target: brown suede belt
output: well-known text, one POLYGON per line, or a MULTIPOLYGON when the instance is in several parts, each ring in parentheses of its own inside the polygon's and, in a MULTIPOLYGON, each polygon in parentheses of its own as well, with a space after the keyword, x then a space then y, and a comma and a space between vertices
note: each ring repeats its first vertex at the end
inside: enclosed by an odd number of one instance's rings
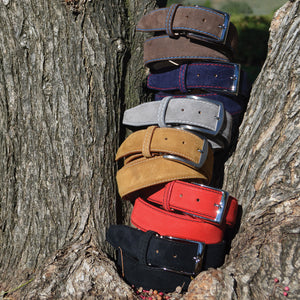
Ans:
POLYGON ((175 4, 168 8, 155 10, 141 18, 137 26, 137 31, 150 32, 155 32, 156 36, 145 41, 144 48, 144 63, 153 70, 157 70, 188 61, 203 60, 228 61, 232 58, 232 54, 236 50, 238 34, 234 25, 230 23, 228 14, 212 9, 196 6, 182 6, 179 4, 175 4))
POLYGON ((195 41, 183 36, 178 38, 171 38, 166 35, 147 39, 144 44, 144 64, 148 67, 153 71, 158 71, 162 69, 171 67, 178 66, 184 63, 193 62, 201 60, 210 61, 228 62, 230 61, 229 57, 222 53, 209 47, 205 46, 198 41, 195 41))
POLYGON ((116 156, 116 160, 125 158, 124 165, 117 173, 117 180, 120 197, 124 197, 131 193, 144 188, 178 179, 189 179, 201 183, 208 184, 212 178, 213 160, 213 153, 207 141, 189 132, 180 129, 168 128, 158 128, 155 126, 151 126, 144 130, 139 130, 129 136, 119 148, 116 156))
POLYGON ((175 37, 182 34, 187 35, 191 38, 200 39, 209 42, 223 44, 227 43, 230 48, 235 49, 237 45, 237 31, 234 25, 229 21, 230 17, 227 13, 204 7, 194 6, 182 6, 179 4, 174 4, 168 8, 158 9, 151 12, 141 18, 137 25, 137 30, 147 32, 164 32, 171 37, 175 37))

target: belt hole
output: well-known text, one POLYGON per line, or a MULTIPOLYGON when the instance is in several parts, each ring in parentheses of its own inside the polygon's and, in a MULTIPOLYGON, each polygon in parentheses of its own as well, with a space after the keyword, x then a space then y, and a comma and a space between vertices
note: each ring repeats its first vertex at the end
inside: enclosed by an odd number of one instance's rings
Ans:
POLYGON ((198 111, 198 114, 201 114, 201 111, 198 111))
POLYGON ((184 111, 183 107, 181 110, 182 111, 184 111))
POLYGON ((206 19, 204 18, 201 20, 204 22, 206 22, 206 19))
POLYGON ((185 141, 182 141, 182 144, 185 144, 185 141))
POLYGON ((182 198, 183 196, 183 194, 180 194, 179 197, 182 198))
POLYGON ((195 200, 198 202, 201 200, 198 198, 195 200))
POLYGON ((155 254, 159 254, 159 250, 154 251, 157 253, 155 254))
POLYGON ((197 77, 200 77, 200 74, 197 74, 197 77))
POLYGON ((173 258, 177 258, 177 254, 175 254, 174 253, 173 258))
POLYGON ((168 138, 166 137, 163 139, 168 140, 168 138))
POLYGON ((216 78, 219 76, 216 74, 213 76, 216 78))

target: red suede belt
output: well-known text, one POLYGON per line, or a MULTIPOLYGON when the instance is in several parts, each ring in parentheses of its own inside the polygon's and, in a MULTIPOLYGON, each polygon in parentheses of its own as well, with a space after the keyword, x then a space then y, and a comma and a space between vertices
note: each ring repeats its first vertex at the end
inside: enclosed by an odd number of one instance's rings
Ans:
POLYGON ((234 225, 236 219, 238 204, 236 199, 228 195, 228 192, 202 185, 180 181, 171 181, 163 187, 155 192, 150 194, 143 193, 145 200, 140 197, 136 199, 131 217, 132 224, 143 231, 152 230, 164 235, 191 240, 203 242, 210 244, 222 242, 225 227, 234 225), (151 204, 147 201, 155 202, 160 207, 151 204))

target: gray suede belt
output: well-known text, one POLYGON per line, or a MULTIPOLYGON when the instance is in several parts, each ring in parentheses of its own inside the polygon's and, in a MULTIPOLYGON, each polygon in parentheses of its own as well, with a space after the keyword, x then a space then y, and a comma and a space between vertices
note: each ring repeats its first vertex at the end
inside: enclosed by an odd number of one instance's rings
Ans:
POLYGON ((213 149, 215 150, 227 148, 231 141, 232 119, 231 114, 224 110, 223 104, 221 102, 210 100, 200 97, 192 96, 185 98, 173 98, 172 96, 168 96, 159 101, 147 102, 126 110, 124 113, 123 122, 124 125, 132 127, 145 127, 153 125, 157 125, 160 127, 170 127, 182 129, 190 131, 201 136, 205 136, 213 149))

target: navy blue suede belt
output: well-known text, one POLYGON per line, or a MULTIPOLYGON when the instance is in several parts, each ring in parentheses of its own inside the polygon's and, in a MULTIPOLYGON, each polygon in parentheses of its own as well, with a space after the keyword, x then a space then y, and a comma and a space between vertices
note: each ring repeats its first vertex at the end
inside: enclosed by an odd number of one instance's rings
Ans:
POLYGON ((229 95, 240 96, 247 98, 249 97, 250 89, 246 76, 246 73, 242 71, 239 64, 229 63, 203 62, 198 62, 196 63, 184 64, 164 72, 153 72, 148 75, 147 86, 150 89, 167 92, 174 91, 179 91, 182 93, 192 92, 194 89, 198 89, 209 92, 216 92, 229 95))

